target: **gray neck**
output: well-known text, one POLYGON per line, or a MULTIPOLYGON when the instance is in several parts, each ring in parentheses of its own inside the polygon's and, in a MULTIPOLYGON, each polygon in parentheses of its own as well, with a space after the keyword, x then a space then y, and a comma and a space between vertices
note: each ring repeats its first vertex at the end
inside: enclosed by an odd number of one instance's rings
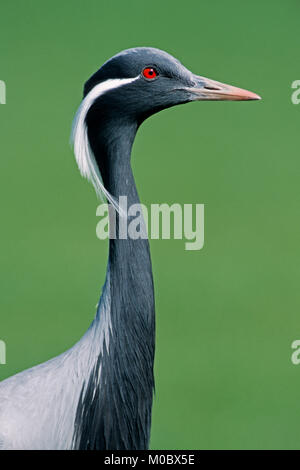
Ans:
MULTIPOLYGON (((112 450, 123 449, 148 449, 150 433, 151 413, 154 382, 153 373, 155 330, 155 315, 152 271, 148 239, 118 239, 118 229, 116 239, 110 239, 108 275, 106 286, 109 291, 109 303, 111 327, 108 349, 104 348, 97 360, 95 368, 101 369, 99 386, 96 379, 99 371, 93 370, 91 380, 84 398, 85 412, 79 410, 83 423, 78 422, 77 426, 81 428, 77 440, 77 447, 81 449, 88 448, 112 450)), ((128 205, 140 203, 134 180, 130 163, 131 149, 136 130, 133 126, 126 129, 119 128, 120 133, 115 135, 110 145, 104 144, 110 139, 99 138, 94 141, 90 140, 103 177, 104 185, 114 197, 127 196, 128 205)), ((116 223, 117 229, 120 215, 116 215, 116 223)))

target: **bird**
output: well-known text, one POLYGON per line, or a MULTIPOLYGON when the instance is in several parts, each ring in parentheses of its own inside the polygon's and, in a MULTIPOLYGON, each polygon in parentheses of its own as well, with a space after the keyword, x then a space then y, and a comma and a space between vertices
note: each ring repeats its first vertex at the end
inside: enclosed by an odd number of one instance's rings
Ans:
MULTIPOLYGON (((154 387, 155 322, 155 302, 152 269, 148 238, 119 237, 110 238, 106 277, 94 319, 83 337, 70 349, 56 357, 19 373, 0 382, 0 449, 69 450, 145 450, 149 448, 154 387)), ((128 206, 140 203, 131 165, 131 151, 137 131, 147 118, 160 111, 177 105, 203 100, 260 100, 258 94, 194 74, 168 52, 152 47, 135 47, 120 52, 109 59, 86 81, 81 102, 73 122, 72 137, 74 152, 81 175, 92 183, 98 196, 103 196, 112 206, 118 219, 124 216, 117 199, 121 196, 127 196, 128 206)))

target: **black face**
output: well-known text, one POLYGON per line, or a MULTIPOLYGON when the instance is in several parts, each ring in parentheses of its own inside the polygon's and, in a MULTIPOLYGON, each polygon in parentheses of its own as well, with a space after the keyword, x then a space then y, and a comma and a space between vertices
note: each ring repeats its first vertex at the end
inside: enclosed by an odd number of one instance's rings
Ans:
POLYGON ((85 84, 84 91, 84 97, 98 84, 111 79, 136 79, 130 83, 127 83, 107 91, 96 100, 93 106, 93 114, 98 111, 107 117, 124 118, 137 121, 139 123, 152 114, 166 108, 191 101, 200 100, 239 100, 260 99, 256 94, 195 75, 187 69, 176 59, 167 53, 158 49, 141 47, 126 50, 109 59, 85 84))
POLYGON ((99 83, 112 79, 121 79, 138 78, 133 82, 122 86, 106 93, 100 100, 103 105, 103 101, 108 102, 111 110, 117 111, 121 115, 125 114, 137 120, 141 120, 150 115, 162 109, 178 104, 190 101, 190 94, 186 89, 196 85, 193 74, 189 71, 177 60, 165 52, 157 49, 144 47, 123 51, 107 61, 86 83, 84 89, 84 97, 99 83))

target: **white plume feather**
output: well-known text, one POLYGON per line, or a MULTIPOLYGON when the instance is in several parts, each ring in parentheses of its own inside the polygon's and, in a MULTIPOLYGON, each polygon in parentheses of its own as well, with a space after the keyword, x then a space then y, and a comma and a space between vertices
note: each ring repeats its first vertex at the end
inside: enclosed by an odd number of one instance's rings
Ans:
POLYGON ((99 197, 103 198, 103 194, 107 199, 119 213, 122 212, 119 205, 112 195, 108 192, 104 186, 99 169, 88 139, 87 127, 86 122, 86 117, 88 112, 95 100, 105 93, 111 90, 128 84, 138 79, 139 77, 124 79, 110 79, 95 86, 87 95, 83 100, 80 105, 74 119, 72 128, 71 141, 72 142, 76 159, 81 175, 91 181, 94 186, 96 192, 99 197))

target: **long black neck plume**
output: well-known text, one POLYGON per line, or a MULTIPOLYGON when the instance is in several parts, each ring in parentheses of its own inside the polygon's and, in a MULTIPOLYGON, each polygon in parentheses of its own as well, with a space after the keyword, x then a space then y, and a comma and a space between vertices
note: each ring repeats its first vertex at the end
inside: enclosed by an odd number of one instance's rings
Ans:
MULTIPOLYGON (((155 331, 155 315, 152 271, 148 239, 119 239, 118 227, 120 215, 116 213, 116 239, 110 239, 108 274, 106 287, 110 292, 110 308, 111 330, 108 348, 103 348, 83 394, 77 411, 75 447, 81 449, 104 449, 108 450, 129 449, 147 449, 149 445, 152 403, 154 384, 153 372, 155 331), (98 383, 99 368, 101 369, 99 385, 98 383)), ((134 180, 130 162, 131 149, 137 129, 137 124, 123 121, 99 122, 99 114, 96 126, 93 119, 88 124, 89 141, 101 173, 105 187, 115 198, 126 195, 128 207, 133 204, 139 204, 139 199, 134 180)))

